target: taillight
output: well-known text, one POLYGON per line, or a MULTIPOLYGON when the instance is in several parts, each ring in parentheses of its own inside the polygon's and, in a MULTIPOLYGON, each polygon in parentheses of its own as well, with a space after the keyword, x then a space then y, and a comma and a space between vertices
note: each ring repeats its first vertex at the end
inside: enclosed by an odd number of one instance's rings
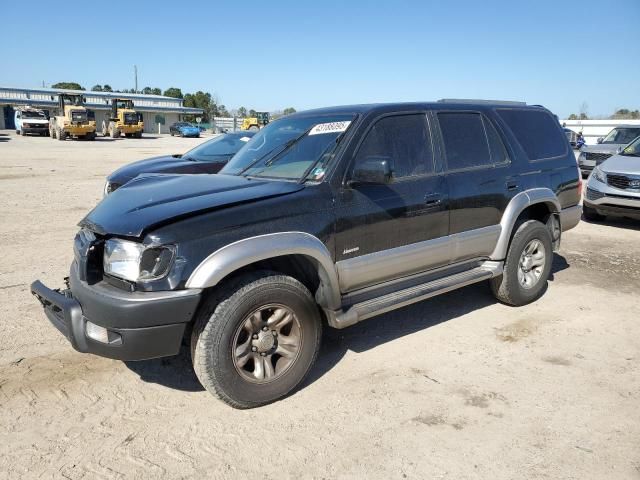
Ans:
POLYGON ((579 171, 578 173, 579 177, 578 186, 578 193, 579 197, 582 197, 583 187, 583 182, 581 172, 579 171))

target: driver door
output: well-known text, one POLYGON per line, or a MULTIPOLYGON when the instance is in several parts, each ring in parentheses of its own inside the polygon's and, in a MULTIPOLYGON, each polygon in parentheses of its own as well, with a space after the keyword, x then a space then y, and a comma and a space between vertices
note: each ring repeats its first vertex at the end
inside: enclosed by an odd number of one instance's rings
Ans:
POLYGON ((385 183, 348 183, 337 199, 336 257, 341 289, 346 292, 444 265, 449 259, 447 240, 449 223, 448 192, 445 176, 437 172, 433 144, 426 112, 387 115, 374 122, 355 154, 349 180, 358 166, 373 161, 388 161, 391 166, 391 178, 385 183))

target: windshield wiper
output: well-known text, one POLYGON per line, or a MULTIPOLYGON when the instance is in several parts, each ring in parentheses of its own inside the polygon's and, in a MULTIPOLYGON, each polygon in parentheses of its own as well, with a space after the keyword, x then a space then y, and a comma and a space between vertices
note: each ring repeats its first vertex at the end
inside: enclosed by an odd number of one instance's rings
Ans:
MULTIPOLYGON (((269 167, 275 163, 280 156, 288 150, 310 132, 313 127, 312 127, 303 132, 302 134, 288 141, 284 144, 280 146, 282 148, 275 154, 265 163, 265 167, 269 167)), ((246 167, 240 171, 237 175, 241 176, 247 171, 253 167, 261 161, 266 158, 279 148, 279 146, 276 146, 268 152, 251 163, 246 167)))

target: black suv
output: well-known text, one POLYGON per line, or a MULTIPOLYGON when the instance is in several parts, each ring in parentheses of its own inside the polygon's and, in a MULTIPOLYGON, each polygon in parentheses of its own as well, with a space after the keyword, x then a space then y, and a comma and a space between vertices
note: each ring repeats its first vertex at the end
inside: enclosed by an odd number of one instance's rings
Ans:
POLYGON ((562 232, 577 225, 581 215, 581 181, 574 155, 559 123, 547 109, 519 103, 450 100, 431 103, 360 105, 313 110, 284 117, 261 129, 217 175, 141 175, 103 199, 81 222, 74 246, 75 256, 65 290, 50 290, 37 280, 30 288, 44 306, 47 316, 77 350, 124 360, 137 360, 178 354, 183 338, 189 338, 195 372, 206 389, 234 407, 247 408, 269 403, 291 392, 304 378, 318 354, 323 322, 336 329, 469 284, 487 280, 499 301, 521 306, 541 296, 551 270, 553 251, 559 247, 562 232))

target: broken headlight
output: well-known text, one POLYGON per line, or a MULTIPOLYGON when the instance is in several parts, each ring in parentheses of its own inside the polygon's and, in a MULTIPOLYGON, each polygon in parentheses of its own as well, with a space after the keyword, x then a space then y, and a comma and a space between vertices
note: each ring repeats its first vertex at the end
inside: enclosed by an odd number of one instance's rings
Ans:
POLYGON ((104 273, 130 281, 147 281, 161 278, 169 272, 175 256, 175 246, 146 246, 140 243, 117 239, 110 239, 105 242, 104 251, 104 273))

